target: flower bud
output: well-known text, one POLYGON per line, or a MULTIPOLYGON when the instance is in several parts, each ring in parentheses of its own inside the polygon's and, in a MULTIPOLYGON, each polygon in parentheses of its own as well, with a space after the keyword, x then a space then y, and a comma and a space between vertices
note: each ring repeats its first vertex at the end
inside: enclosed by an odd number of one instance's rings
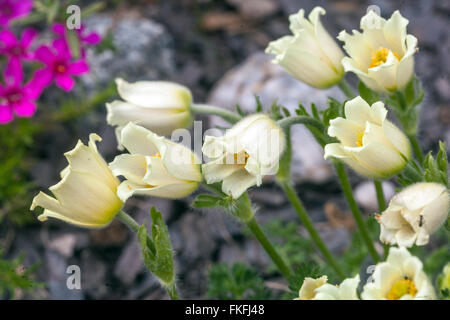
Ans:
POLYGON ((250 187, 254 185, 261 185, 263 176, 274 174, 278 171, 279 160, 284 150, 286 144, 286 140, 282 129, 270 118, 266 115, 262 114, 254 114, 243 119, 236 124, 221 137, 206 136, 202 151, 211 161, 202 166, 202 171, 206 181, 209 184, 222 181, 222 188, 223 192, 237 199, 250 187))
POLYGON ((387 21, 378 15, 373 11, 369 11, 361 20, 361 25, 362 33, 353 29, 353 34, 349 34, 342 30, 337 39, 345 42, 344 48, 350 57, 343 58, 342 63, 346 72, 354 72, 366 86, 379 93, 388 93, 397 90, 403 89, 410 80, 414 72, 414 53, 416 52, 417 40, 414 36, 407 34, 406 28, 409 21, 400 15, 399 11, 395 11, 387 21))
POLYGON ((423 270, 423 263, 416 257, 411 255, 406 248, 402 247, 401 248, 391 247, 386 261, 377 264, 372 275, 372 282, 367 283, 364 287, 361 296, 363 300, 432 300, 436 298, 433 286, 423 270))
POLYGON ((438 230, 446 220, 448 215, 450 203, 449 195, 445 186, 435 183, 418 183, 408 187, 393 197, 390 202, 389 207, 380 215, 376 215, 381 227, 380 240, 385 243, 401 246, 410 247, 414 244, 419 245, 426 245, 429 241, 429 236, 438 230))
POLYGON ((120 142, 130 153, 117 156, 110 165, 113 173, 117 176, 124 176, 126 180, 121 183, 117 190, 118 195, 124 202, 130 197, 135 194, 153 196, 172 199, 185 197, 195 191, 202 180, 202 176, 200 170, 200 161, 191 150, 180 144, 177 144, 146 129, 133 123, 130 123, 122 129, 120 142))
POLYGON ((120 97, 126 101, 115 100, 111 103, 106 103, 107 113, 107 123, 112 126, 117 126, 116 133, 119 141, 121 129, 129 122, 133 122, 154 132, 160 135, 169 135, 176 129, 189 127, 193 120, 190 113, 190 108, 192 100, 191 92, 185 87, 175 83, 159 81, 141 81, 133 83, 129 83, 121 79, 116 79, 117 88, 120 97))
POLYGON ((389 121, 386 119, 387 111, 382 102, 376 102, 371 106, 359 96, 345 103, 345 118, 339 117, 331 120, 328 130, 329 135, 338 139, 341 143, 333 143, 325 145, 325 160, 329 157, 334 157, 341 160, 347 164, 358 173, 371 178, 384 179, 388 178, 403 170, 411 157, 411 148, 408 140, 404 133, 389 121))
POLYGON ((111 172, 107 164, 98 152, 94 141, 101 141, 101 138, 95 134, 90 134, 89 147, 79 141, 75 148, 64 154, 70 164, 61 172, 62 181, 48 189, 54 194, 55 198, 41 192, 34 198, 31 207, 32 211, 38 206, 42 207, 46 210, 37 218, 43 222, 49 217, 56 218, 75 225, 88 228, 96 228, 103 227, 109 224, 122 207, 123 204, 116 194, 117 188, 120 182, 111 172))
POLYGON ((323 26, 320 20, 320 15, 325 15, 325 10, 320 7, 315 7, 309 15, 307 20, 304 16, 304 10, 302 9, 296 14, 290 15, 290 29, 293 35, 285 36, 269 44, 265 52, 276 55, 272 62, 280 65, 295 78, 313 87, 322 89, 330 87, 340 82, 344 74, 344 70, 341 64, 341 61, 344 55, 341 49, 323 26))

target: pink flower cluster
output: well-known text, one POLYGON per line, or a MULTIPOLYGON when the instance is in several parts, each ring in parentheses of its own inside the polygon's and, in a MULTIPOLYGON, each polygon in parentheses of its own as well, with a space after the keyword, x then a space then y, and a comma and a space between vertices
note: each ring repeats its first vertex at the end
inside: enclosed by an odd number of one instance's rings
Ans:
POLYGON ((36 112, 36 101, 40 96, 43 90, 54 82, 60 88, 65 91, 71 91, 75 84, 73 77, 89 72, 89 66, 86 61, 85 46, 98 44, 101 40, 100 36, 95 33, 87 33, 84 27, 75 30, 81 49, 81 58, 76 61, 72 55, 67 38, 67 30, 64 24, 56 23, 51 27, 56 37, 51 43, 38 46, 34 51, 32 45, 39 32, 29 27, 23 31, 19 40, 9 27, 11 20, 25 17, 31 12, 33 5, 32 0, 0 0, 0 61, 5 61, 3 69, 3 80, 0 84, 0 124, 10 123, 16 117, 30 117, 36 112), (36 62, 40 65, 26 82, 24 72, 23 63, 36 62))

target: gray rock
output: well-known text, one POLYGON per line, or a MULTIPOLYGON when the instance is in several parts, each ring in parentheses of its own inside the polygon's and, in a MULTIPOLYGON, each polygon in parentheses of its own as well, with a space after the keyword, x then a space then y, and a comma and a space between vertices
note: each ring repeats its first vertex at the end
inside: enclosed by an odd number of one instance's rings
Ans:
POLYGON ((92 252, 87 249, 82 252, 81 257, 81 285, 84 292, 85 292, 95 299, 101 298, 107 294, 108 290, 106 283, 106 278, 107 268, 105 262, 98 257, 92 252))
POLYGON ((279 9, 279 2, 275 0, 248 0, 244 1, 238 0, 227 0, 227 2, 236 7, 238 10, 244 17, 252 19, 261 19, 267 17, 276 13, 279 9))
MULTIPOLYGON (((325 107, 328 95, 343 100, 343 94, 336 88, 325 90, 317 90, 293 78, 279 66, 271 63, 271 57, 263 53, 256 53, 241 64, 229 71, 215 86, 209 98, 208 103, 214 105, 233 110, 237 103, 245 112, 254 112, 256 104, 254 96, 259 95, 264 107, 269 108, 273 101, 277 100, 279 104, 284 105, 293 115, 300 102, 308 109, 312 101, 321 109, 325 107)), ((323 150, 304 126, 298 125, 292 129, 292 141, 294 150, 292 168, 292 174, 295 182, 306 181, 320 183, 328 180, 332 174, 331 166, 323 158, 323 150)), ((224 122, 216 117, 211 117, 211 125, 226 126, 224 122)))
POLYGON ((162 75, 173 72, 174 68, 174 60, 172 48, 172 38, 161 24, 157 23, 150 19, 131 15, 127 15, 117 22, 112 16, 105 14, 94 14, 85 20, 86 28, 96 31, 104 38, 108 33, 112 34, 114 50, 107 49, 99 54, 92 50, 88 50, 87 55, 91 69, 90 73, 82 77, 83 82, 89 87, 94 87, 98 84, 107 85, 117 77, 123 77, 129 81, 144 80, 153 80, 161 77, 162 75))
MULTIPOLYGON (((359 205, 361 205, 363 208, 372 213, 378 211, 378 206, 375 188, 373 182, 369 181, 365 181, 356 186, 354 194, 355 194, 355 199, 359 205)), ((389 201, 395 193, 395 186, 390 182, 384 180, 382 184, 386 202, 388 203, 389 201)))
POLYGON ((132 284, 140 272, 141 273, 144 269, 144 265, 142 259, 141 249, 138 240, 134 239, 128 243, 122 251, 114 270, 114 275, 121 280, 124 284, 128 286, 132 284))

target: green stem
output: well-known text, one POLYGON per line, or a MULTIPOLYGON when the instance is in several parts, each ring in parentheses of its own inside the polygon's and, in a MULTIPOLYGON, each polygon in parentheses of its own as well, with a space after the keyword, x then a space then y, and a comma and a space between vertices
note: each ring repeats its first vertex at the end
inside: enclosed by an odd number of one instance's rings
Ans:
POLYGON ((123 211, 121 210, 116 216, 120 221, 126 225, 135 233, 137 233, 139 229, 139 224, 129 215, 123 211))
MULTIPOLYGON (((374 184, 376 192, 377 199, 378 205, 378 209, 380 214, 386 210, 386 202, 383 190, 382 184, 383 183, 377 180, 374 180, 374 184)), ((384 244, 383 249, 384 247, 384 258, 386 258, 389 252, 389 248, 390 248, 389 244, 384 244)))
POLYGON ((263 247, 266 252, 270 257, 275 264, 276 264, 280 271, 288 281, 291 273, 288 266, 273 246, 264 233, 257 222, 254 217, 246 222, 247 225, 253 234, 257 239, 263 247))
POLYGON ((278 125, 283 129, 288 130, 292 125, 297 124, 301 124, 313 126, 322 132, 324 132, 325 128, 323 124, 319 121, 315 119, 308 116, 290 116, 285 118, 278 121, 278 125))
POLYGON ((374 184, 375 188, 379 211, 381 213, 386 210, 386 202, 383 190, 382 184, 380 181, 376 180, 374 180, 374 184))
POLYGON ((290 182, 286 181, 279 181, 279 183, 297 213, 299 218, 309 233, 311 238, 322 254, 341 279, 345 279, 345 276, 339 265, 323 241, 319 234, 315 228, 306 211, 301 201, 297 195, 295 191, 290 182))
POLYGON ((354 198, 352 188, 349 181, 344 165, 340 162, 334 160, 334 165, 345 197, 348 203, 355 220, 362 236, 363 240, 367 247, 368 251, 372 258, 375 263, 379 262, 380 258, 375 248, 370 236, 366 225, 361 212, 354 198))
POLYGON ((165 288, 171 299, 172 300, 180 300, 175 284, 171 284, 173 285, 166 286, 165 288))
MULTIPOLYGON (((129 227, 133 232, 137 234, 138 231, 140 226, 139 225, 132 217, 123 211, 121 210, 116 216, 116 218, 129 227)), ((179 300, 179 297, 176 288, 175 283, 173 283, 168 285, 164 285, 164 287, 172 300, 179 300)))
POLYGON ((353 91, 345 79, 343 78, 341 82, 338 83, 338 86, 344 94, 345 94, 347 98, 354 98, 355 96, 354 92, 353 91))
POLYGON ((214 115, 219 116, 228 122, 233 124, 239 121, 242 117, 235 113, 234 113, 222 108, 217 107, 204 104, 191 104, 191 109, 194 114, 203 114, 214 115))
POLYGON ((420 145, 416 135, 407 135, 411 143, 413 150, 414 154, 416 158, 422 166, 424 160, 424 156, 420 147, 420 145))

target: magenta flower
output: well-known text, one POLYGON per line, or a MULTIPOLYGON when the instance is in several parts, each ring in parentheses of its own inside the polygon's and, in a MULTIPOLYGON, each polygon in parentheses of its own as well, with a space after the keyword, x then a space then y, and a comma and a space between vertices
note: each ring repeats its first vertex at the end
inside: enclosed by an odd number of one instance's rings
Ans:
POLYGON ((19 60, 23 59, 27 60, 32 58, 33 56, 32 52, 29 51, 29 48, 34 40, 38 33, 35 29, 28 28, 23 31, 21 40, 17 40, 15 36, 11 31, 7 29, 0 31, 0 54, 5 55, 11 59, 15 59, 19 60))
POLYGON ((4 74, 4 79, 5 85, 0 85, 0 124, 8 123, 12 121, 15 115, 19 117, 30 117, 36 112, 36 105, 35 101, 40 95, 43 89, 35 77, 34 77, 25 85, 22 84, 23 80, 23 70, 18 60, 11 60, 5 69, 4 74))
MULTIPOLYGON (((95 32, 87 33, 84 25, 81 25, 80 29, 75 29, 75 33, 76 33, 81 44, 91 45, 95 45, 99 43, 101 39, 100 35, 95 32)), ((65 36, 67 30, 64 24, 60 23, 55 23, 52 27, 53 32, 61 36, 65 36)))
POLYGON ((71 61, 71 53, 65 40, 61 39, 53 40, 53 48, 43 45, 38 48, 35 53, 35 58, 47 66, 37 71, 35 76, 39 78, 39 86, 48 86, 54 79, 57 86, 66 91, 69 91, 73 89, 75 82, 71 75, 80 75, 89 72, 89 67, 85 60, 82 59, 75 62, 71 61))
POLYGON ((29 14, 33 6, 32 0, 0 0, 0 27, 4 27, 8 26, 10 21, 14 19, 21 18, 29 14))

